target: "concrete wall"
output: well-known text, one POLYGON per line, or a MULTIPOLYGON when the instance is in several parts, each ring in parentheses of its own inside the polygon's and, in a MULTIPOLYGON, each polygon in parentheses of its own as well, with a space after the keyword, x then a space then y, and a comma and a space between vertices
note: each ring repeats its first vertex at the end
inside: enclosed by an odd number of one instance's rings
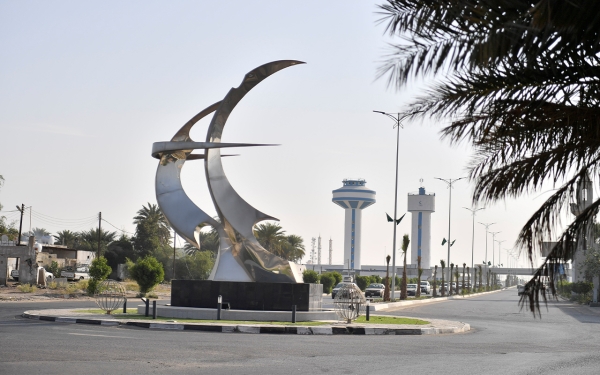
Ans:
POLYGON ((8 274, 8 258, 20 258, 19 265, 19 282, 24 283, 36 283, 37 279, 37 264, 36 255, 33 246, 33 236, 28 246, 0 246, 0 285, 6 285, 8 274))

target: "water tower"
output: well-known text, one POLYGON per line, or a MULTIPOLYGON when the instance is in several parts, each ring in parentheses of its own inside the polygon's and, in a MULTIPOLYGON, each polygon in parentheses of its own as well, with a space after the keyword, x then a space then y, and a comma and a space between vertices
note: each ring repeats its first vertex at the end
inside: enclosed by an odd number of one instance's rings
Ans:
POLYGON ((370 190, 365 186, 367 182, 363 179, 343 179, 343 187, 333 191, 333 196, 332 201, 336 204, 345 209, 344 259, 344 268, 352 269, 356 269, 360 270, 361 266, 360 256, 361 246, 361 226, 362 210, 376 202, 375 198, 376 194, 375 190, 370 190))
POLYGON ((418 194, 408 194, 407 211, 412 213, 411 246, 411 265, 418 265, 418 256, 421 256, 421 267, 424 271, 430 269, 431 265, 430 252, 431 248, 430 244, 431 240, 431 213, 435 211, 435 194, 426 194, 424 187, 420 187, 418 194))

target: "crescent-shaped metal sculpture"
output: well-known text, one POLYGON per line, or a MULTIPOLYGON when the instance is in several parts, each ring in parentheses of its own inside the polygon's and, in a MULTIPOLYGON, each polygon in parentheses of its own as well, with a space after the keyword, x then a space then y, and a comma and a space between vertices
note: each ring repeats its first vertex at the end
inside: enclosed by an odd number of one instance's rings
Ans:
POLYGON ((291 60, 282 60, 263 65, 246 74, 240 86, 230 90, 223 100, 208 107, 189 120, 175 135, 170 142, 157 142, 153 144, 152 156, 160 160, 155 181, 157 201, 166 218, 177 233, 192 245, 201 248, 199 232, 208 224, 217 230, 220 240, 220 247, 209 280, 246 282, 250 281, 269 282, 302 282, 302 276, 297 265, 281 258, 264 249, 258 242, 253 233, 252 229, 255 224, 264 220, 278 220, 273 217, 259 211, 246 202, 233 188, 226 177, 221 160, 220 148, 237 147, 268 146, 264 144, 230 143, 221 143, 222 134, 229 115, 242 98, 254 87, 266 78, 280 70, 303 62, 291 60), (206 176, 210 194, 219 218, 218 222, 194 204, 184 191, 181 182, 181 170, 186 160, 204 159, 206 176), (200 120, 215 111, 207 132, 206 142, 194 142, 189 135, 191 128, 200 120), (191 154, 194 149, 205 149, 204 154, 191 154))

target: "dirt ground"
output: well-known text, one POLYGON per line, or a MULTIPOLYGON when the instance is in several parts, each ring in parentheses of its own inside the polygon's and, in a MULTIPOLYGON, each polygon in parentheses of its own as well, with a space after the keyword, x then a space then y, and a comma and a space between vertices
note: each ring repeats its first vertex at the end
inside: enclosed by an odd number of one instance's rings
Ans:
MULTIPOLYGON (((35 291, 29 292, 23 292, 18 287, 20 283, 8 280, 6 286, 0 285, 0 302, 21 301, 47 301, 61 299, 94 300, 84 292, 79 289, 69 293, 63 288, 52 289, 48 287, 38 286, 35 291)), ((161 299, 166 298, 170 298, 170 285, 165 284, 161 284, 151 293, 161 299)), ((131 298, 137 297, 138 292, 135 283, 131 282, 122 282, 126 290, 126 297, 131 298)), ((70 283, 72 286, 76 283, 70 283)))

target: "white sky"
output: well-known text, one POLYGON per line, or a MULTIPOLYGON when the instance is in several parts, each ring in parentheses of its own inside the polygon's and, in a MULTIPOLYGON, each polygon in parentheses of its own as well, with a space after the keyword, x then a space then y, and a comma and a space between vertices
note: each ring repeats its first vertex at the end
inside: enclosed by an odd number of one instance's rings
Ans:
MULTIPOLYGON (((383 34, 383 25, 377 25, 376 2, 340 1, 268 1, 0 1, 0 161, 0 172, 6 181, 0 195, 4 210, 13 210, 18 203, 33 207, 32 225, 52 231, 91 229, 98 213, 117 227, 133 233, 132 219, 144 203, 155 202, 154 179, 157 163, 150 155, 152 142, 169 140, 182 124, 202 109, 221 99, 231 87, 238 87, 245 73, 272 60, 297 59, 308 63, 278 72, 253 89, 236 108, 227 124, 223 142, 277 143, 282 146, 234 150, 242 156, 224 159, 225 170, 233 186, 253 207, 278 218, 285 231, 303 236, 308 256, 311 237, 323 236, 323 263, 327 262, 328 239, 334 239, 333 264, 342 264, 344 211, 331 202, 331 191, 340 187, 344 178, 365 178, 368 187, 377 191, 377 203, 363 212, 362 264, 383 264, 385 255, 392 252, 392 224, 385 221, 385 213, 393 214, 395 138, 392 120, 371 111, 400 111, 423 87, 396 92, 374 77, 389 40, 383 34)), ((438 138, 443 123, 427 122, 407 125, 400 133, 399 216, 406 211, 406 193, 417 191, 421 177, 428 192, 436 192, 436 211, 432 216, 432 263, 446 257, 446 248, 440 245, 448 230, 448 189, 433 177, 456 178, 464 175, 470 152, 468 146, 452 147, 438 138)), ((498 203, 479 213, 476 221, 497 223, 489 229, 502 232, 495 239, 504 241, 501 248, 511 248, 519 230, 547 194, 543 197, 498 203)), ((471 214, 461 207, 471 207, 469 182, 459 181, 452 195, 452 236, 455 240, 451 262, 471 264, 471 214)), ((215 214, 204 180, 203 161, 187 162, 183 175, 188 194, 204 211, 215 214)), ((485 227, 475 224, 475 263, 482 261, 485 249, 485 227)), ((191 138, 204 140, 208 119, 196 125, 191 138)), ((408 215, 398 228, 398 237, 410 232, 408 215)), ((18 213, 4 213, 13 220, 18 213)), ((490 235, 488 259, 492 260, 490 235)), ((501 263, 507 262, 504 250, 501 263)))

